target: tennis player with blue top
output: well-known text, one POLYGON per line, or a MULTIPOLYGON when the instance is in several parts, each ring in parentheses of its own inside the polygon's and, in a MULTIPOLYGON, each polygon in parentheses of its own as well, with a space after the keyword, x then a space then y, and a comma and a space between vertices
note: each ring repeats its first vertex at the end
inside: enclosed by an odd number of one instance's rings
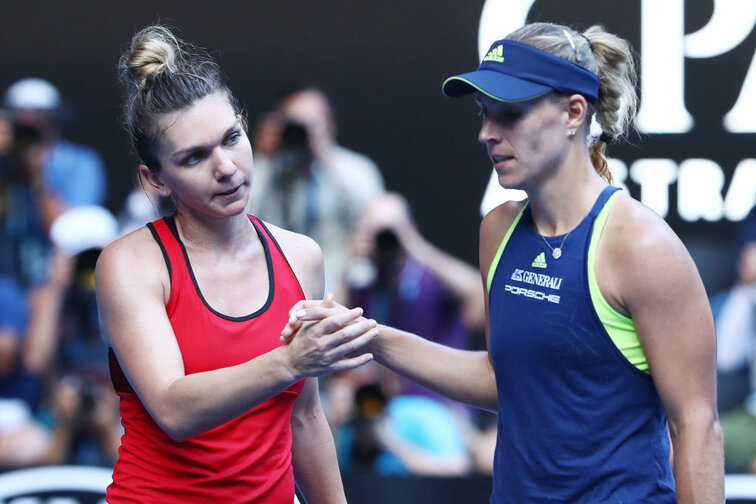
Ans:
MULTIPOLYGON (((380 363, 444 395, 499 413, 492 503, 723 503, 722 439, 715 404, 715 337, 711 313, 698 271, 682 243, 658 215, 613 187, 604 154, 606 145, 627 134, 636 110, 635 75, 630 44, 596 25, 581 33, 560 25, 535 22, 494 43, 476 71, 449 78, 442 87, 447 96, 475 95, 482 121, 478 140, 485 145, 502 187, 526 190, 529 199, 500 205, 483 218, 480 236, 480 262, 487 305, 487 352, 467 352, 440 346, 414 335, 384 326, 369 348, 380 363)), ((339 307, 310 301, 296 305, 283 338, 302 321, 316 319, 339 307)))

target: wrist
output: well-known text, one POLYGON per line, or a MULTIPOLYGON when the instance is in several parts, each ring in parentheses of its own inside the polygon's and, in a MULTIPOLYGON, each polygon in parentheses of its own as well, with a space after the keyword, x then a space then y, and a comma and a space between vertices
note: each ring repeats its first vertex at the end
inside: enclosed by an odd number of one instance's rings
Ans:
POLYGON ((378 334, 369 342, 363 347, 363 353, 372 353, 376 360, 381 360, 384 353, 384 349, 390 346, 386 339, 390 338, 390 334, 391 328, 383 324, 378 324, 376 327, 378 334))
POLYGON ((291 355, 291 343, 277 348, 268 354, 275 359, 274 365, 280 374, 281 379, 288 384, 292 384, 306 377, 296 368, 296 366, 291 355))

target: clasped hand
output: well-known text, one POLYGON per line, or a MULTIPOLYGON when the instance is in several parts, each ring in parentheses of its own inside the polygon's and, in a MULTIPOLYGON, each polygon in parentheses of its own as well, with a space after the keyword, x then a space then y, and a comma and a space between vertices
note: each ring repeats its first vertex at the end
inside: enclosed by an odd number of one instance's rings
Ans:
POLYGON ((329 294, 323 301, 304 300, 299 302, 290 310, 288 323, 282 331, 281 340, 289 351, 293 372, 299 377, 318 376, 354 368, 370 362, 373 358, 372 353, 359 353, 378 333, 375 320, 362 318, 362 308, 347 309, 333 300, 333 296, 329 294))

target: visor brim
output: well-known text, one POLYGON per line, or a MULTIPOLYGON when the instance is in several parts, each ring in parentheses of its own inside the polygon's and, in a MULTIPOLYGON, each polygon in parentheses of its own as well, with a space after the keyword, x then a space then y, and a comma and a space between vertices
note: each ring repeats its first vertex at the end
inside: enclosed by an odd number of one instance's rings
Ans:
POLYGON ((551 87, 529 81, 491 70, 481 69, 448 78, 442 85, 442 91, 446 96, 455 97, 466 95, 478 91, 496 100, 504 102, 521 102, 534 99, 553 91, 551 87))

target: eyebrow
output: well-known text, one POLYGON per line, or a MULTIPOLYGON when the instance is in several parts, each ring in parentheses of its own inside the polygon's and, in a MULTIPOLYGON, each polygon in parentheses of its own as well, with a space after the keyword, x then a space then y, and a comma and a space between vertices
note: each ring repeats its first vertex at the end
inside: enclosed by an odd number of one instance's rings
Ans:
MULTIPOLYGON (((194 146, 188 147, 177 151, 170 155, 173 158, 177 158, 181 157, 186 154, 197 151, 207 150, 211 145, 196 145, 194 146)), ((223 140, 240 127, 239 124, 237 122, 226 130, 222 136, 223 140)))

